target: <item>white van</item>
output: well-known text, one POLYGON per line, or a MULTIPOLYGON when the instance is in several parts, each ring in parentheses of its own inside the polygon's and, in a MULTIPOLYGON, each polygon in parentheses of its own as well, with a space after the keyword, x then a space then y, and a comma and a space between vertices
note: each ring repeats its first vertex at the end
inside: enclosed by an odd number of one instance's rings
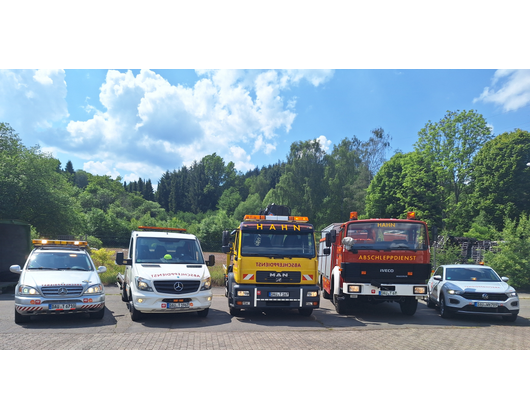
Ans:
POLYGON ((132 231, 127 260, 121 252, 116 254, 116 264, 126 266, 125 275, 118 274, 118 278, 122 291, 122 300, 128 303, 132 321, 139 321, 144 313, 156 313, 197 312, 200 317, 207 316, 212 301, 211 278, 208 267, 215 265, 215 257, 210 255, 209 260, 205 262, 200 244, 196 236, 184 233, 184 229, 139 226, 140 231, 132 231))

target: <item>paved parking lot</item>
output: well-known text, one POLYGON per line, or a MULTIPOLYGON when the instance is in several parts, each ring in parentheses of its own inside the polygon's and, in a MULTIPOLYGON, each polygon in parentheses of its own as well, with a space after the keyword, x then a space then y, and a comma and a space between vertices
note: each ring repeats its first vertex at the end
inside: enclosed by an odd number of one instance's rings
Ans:
POLYGON ((314 311, 312 317, 302 317, 295 311, 285 313, 247 313, 240 317, 230 317, 222 288, 214 288, 214 299, 208 318, 199 318, 195 313, 150 315, 138 323, 131 322, 125 303, 121 301, 117 288, 107 287, 107 312, 103 320, 93 320, 84 315, 34 317, 28 325, 16 325, 13 320, 13 295, 8 293, 0 295, 0 350, 165 350, 169 349, 180 350, 483 350, 530 350, 530 296, 523 295, 521 301, 522 310, 516 323, 508 323, 494 317, 466 317, 460 316, 447 320, 441 319, 436 310, 428 309, 422 301, 415 316, 409 317, 402 315, 397 304, 384 304, 349 315, 338 315, 328 300, 323 300, 320 308, 314 311))

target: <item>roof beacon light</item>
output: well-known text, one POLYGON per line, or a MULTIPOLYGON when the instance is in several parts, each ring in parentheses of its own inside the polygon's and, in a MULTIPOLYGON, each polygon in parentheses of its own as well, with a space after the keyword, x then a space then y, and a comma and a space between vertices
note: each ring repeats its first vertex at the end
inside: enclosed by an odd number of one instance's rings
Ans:
POLYGON ((358 212, 354 211, 355 212, 350 212, 350 220, 357 220, 358 218, 358 212))
POLYGON ((416 213, 412 211, 408 212, 407 213, 407 219, 416 219, 416 213))
POLYGON ((37 239, 33 239, 32 242, 34 246, 70 246, 87 247, 88 245, 87 241, 71 240, 57 240, 37 239))
POLYGON ((145 230, 171 231, 182 232, 186 232, 186 229, 182 228, 177 228, 163 227, 143 226, 138 226, 138 229, 145 230))
POLYGON ((302 216, 285 216, 263 215, 245 215, 244 218, 245 221, 256 221, 260 220, 275 221, 289 221, 294 222, 305 223, 309 221, 308 217, 302 216))

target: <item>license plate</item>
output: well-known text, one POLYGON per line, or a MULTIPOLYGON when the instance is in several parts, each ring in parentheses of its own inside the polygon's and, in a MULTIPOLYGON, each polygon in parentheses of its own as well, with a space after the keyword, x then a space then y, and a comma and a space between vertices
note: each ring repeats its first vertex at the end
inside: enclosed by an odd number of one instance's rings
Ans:
POLYGON ((397 291, 392 291, 382 290, 381 292, 380 290, 380 295, 383 296, 392 296, 397 295, 397 291))
POLYGON ((173 303, 168 303, 168 309, 186 308, 189 308, 189 302, 181 302, 177 303, 171 302, 173 303))
POLYGON ((477 307, 494 308, 498 307, 498 303, 488 302, 476 302, 475 305, 477 307))
POLYGON ((289 297, 289 292, 269 292, 269 297, 289 297))
POLYGON ((54 310, 58 311, 65 310, 75 310, 76 308, 76 304, 74 303, 67 303, 63 304, 49 304, 49 310, 54 310))

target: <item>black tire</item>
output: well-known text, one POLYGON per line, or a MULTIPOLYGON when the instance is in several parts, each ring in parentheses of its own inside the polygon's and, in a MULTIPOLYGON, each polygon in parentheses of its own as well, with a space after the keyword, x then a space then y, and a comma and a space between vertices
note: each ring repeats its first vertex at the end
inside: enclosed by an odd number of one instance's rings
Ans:
POLYGON ((511 314, 508 316, 503 316, 503 320, 509 322, 515 322, 518 316, 518 314, 511 314))
POLYGON ((313 312, 313 308, 299 308, 298 311, 301 316, 307 317, 311 316, 312 312, 313 312))
POLYGON ((431 296, 427 296, 427 307, 431 309, 434 309, 436 306, 435 302, 432 301, 430 297, 431 296))
POLYGON ((440 310, 440 316, 445 319, 446 319, 450 318, 452 314, 451 313, 449 309, 447 307, 445 303, 445 299, 443 293, 441 293, 440 296, 439 306, 440 310))
POLYGON ((127 291, 127 287, 125 283, 124 283, 122 287, 122 301, 125 302, 129 302, 129 297, 127 291))
POLYGON ((197 314, 199 317, 203 318, 207 316, 209 311, 209 308, 207 308, 201 311, 198 311, 197 314))
POLYGON ((143 314, 135 308, 133 302, 131 301, 129 301, 129 309, 131 317, 131 319, 133 322, 137 322, 141 320, 143 318, 143 314))
POLYGON ((349 309, 348 301, 345 299, 338 299, 338 295, 333 294, 333 303, 335 307, 337 313, 342 315, 347 314, 350 308, 349 309))
POLYGON ((410 316, 414 315, 417 309, 417 305, 418 303, 416 298, 412 297, 407 297, 404 302, 400 303, 401 312, 405 315, 410 316))
POLYGON ((92 319, 96 319, 100 320, 103 319, 105 311, 105 307, 104 305, 101 309, 95 312, 89 312, 89 317, 92 319))
POLYGON ((14 320, 16 324, 24 324, 29 322, 30 320, 30 316, 24 315, 22 315, 15 310, 15 313, 14 320))
POLYGON ((230 307, 229 310, 230 315, 233 316, 240 316, 241 314, 241 309, 230 307))

